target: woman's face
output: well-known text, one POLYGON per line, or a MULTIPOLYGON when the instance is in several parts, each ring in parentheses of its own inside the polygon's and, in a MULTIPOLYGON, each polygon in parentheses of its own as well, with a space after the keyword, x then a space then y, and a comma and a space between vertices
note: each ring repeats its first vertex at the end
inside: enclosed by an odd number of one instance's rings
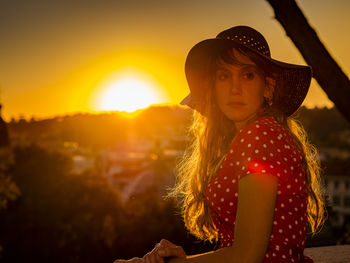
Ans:
POLYGON ((217 102, 220 109, 227 118, 235 122, 236 128, 240 129, 250 122, 256 120, 258 111, 261 108, 264 101, 264 97, 270 97, 273 91, 273 87, 267 83, 271 81, 266 81, 262 72, 251 59, 234 49, 233 50, 233 55, 240 64, 234 64, 220 63, 215 72, 215 89, 217 102))

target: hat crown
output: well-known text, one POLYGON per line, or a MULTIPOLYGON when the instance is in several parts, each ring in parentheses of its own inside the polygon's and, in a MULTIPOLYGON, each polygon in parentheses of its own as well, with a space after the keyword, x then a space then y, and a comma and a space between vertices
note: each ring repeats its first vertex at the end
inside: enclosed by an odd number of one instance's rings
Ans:
POLYGON ((238 43, 251 49, 253 49, 257 52, 265 56, 270 57, 271 57, 271 55, 269 47, 267 42, 261 33, 250 27, 246 26, 236 26, 229 29, 223 31, 219 33, 216 37, 218 39, 228 39, 238 43))

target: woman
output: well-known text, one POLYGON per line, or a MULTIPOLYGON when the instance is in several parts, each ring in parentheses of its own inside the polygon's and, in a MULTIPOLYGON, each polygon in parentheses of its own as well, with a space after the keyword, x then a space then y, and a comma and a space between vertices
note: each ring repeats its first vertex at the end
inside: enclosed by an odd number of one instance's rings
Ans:
POLYGON ((237 26, 221 32, 215 39, 204 40, 193 47, 187 57, 185 69, 191 94, 181 103, 195 109, 192 128, 193 142, 180 163, 177 183, 170 196, 182 197, 183 217, 188 230, 201 240, 220 241, 220 246, 218 250, 199 255, 186 256, 182 248, 164 239, 155 248, 141 259, 135 258, 129 262, 165 262, 191 262, 314 262, 308 257, 303 255, 308 222, 313 233, 325 222, 325 209, 324 196, 315 149, 308 143, 303 129, 289 117, 299 108, 307 93, 311 79, 311 67, 284 63, 271 58, 268 44, 262 35, 252 28, 245 26, 237 26))

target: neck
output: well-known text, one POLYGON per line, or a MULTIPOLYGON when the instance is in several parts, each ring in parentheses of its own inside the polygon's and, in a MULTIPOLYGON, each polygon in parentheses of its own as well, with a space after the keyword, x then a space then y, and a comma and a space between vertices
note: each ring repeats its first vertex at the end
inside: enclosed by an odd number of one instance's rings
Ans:
POLYGON ((251 123, 257 120, 259 116, 255 113, 253 115, 244 120, 240 121, 234 121, 237 132, 238 131, 246 126, 251 123))

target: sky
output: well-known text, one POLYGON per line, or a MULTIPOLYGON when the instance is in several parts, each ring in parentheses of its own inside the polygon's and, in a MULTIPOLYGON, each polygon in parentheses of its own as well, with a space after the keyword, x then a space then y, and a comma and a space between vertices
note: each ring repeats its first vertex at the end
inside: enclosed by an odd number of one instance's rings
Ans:
MULTIPOLYGON (((81 112, 96 112, 115 109, 123 103, 141 105, 142 101, 136 103, 137 97, 159 104, 165 103, 178 104, 189 92, 184 73, 184 65, 187 54, 191 47, 202 40, 215 37, 221 31, 236 25, 248 25, 254 27, 264 35, 270 46, 272 57, 290 63, 305 64, 304 60, 274 16, 273 9, 266 0, 170 0, 4 0, 0 0, 0 101, 3 106, 1 114, 5 120, 22 117, 38 119, 81 112), (132 90, 130 82, 139 83, 141 90, 132 90), (127 94, 123 97, 120 91, 116 93, 116 86, 122 86, 127 94)), ((350 54, 348 50, 350 17, 347 13, 350 9, 350 0, 298 0, 298 5, 330 53, 346 74, 350 74, 350 54)), ((314 79, 304 104, 308 107, 332 107, 333 103, 327 97, 314 79)))

